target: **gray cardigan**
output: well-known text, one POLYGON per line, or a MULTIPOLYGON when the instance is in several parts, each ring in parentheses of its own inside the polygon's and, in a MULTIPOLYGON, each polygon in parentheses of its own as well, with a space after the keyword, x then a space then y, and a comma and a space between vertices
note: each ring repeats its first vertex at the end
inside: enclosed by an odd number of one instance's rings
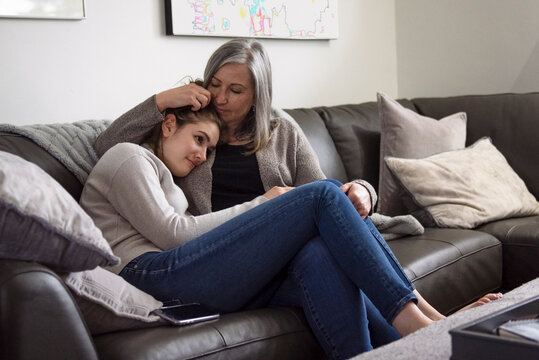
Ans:
MULTIPOLYGON (((288 186, 295 187, 325 178, 315 153, 300 127, 292 120, 283 117, 273 118, 277 125, 273 131, 268 145, 256 153, 261 179, 266 192, 274 186, 288 186)), ((100 157, 109 149, 119 142, 129 142, 141 144, 149 132, 158 123, 164 119, 163 114, 158 111, 154 95, 116 119, 97 139, 94 147, 100 157)), ((206 162, 196 168, 186 178, 175 178, 176 182, 184 192, 189 202, 189 210, 194 216, 211 212, 212 168, 215 157, 215 151, 209 154, 206 162)), ((370 193, 373 210, 376 204, 377 196, 375 190, 369 183, 363 180, 355 180, 355 182, 366 187, 370 193)))

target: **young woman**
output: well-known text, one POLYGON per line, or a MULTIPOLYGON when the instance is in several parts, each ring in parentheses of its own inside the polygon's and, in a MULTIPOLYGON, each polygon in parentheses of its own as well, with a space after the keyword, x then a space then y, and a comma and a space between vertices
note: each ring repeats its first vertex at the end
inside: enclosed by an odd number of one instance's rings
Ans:
MULTIPOLYGON (((208 161, 198 165, 188 177, 171 169, 182 189, 174 188, 171 175, 164 175, 168 146, 153 145, 153 157, 146 153, 139 170, 151 175, 152 181, 133 170, 131 165, 118 166, 117 146, 104 155, 90 176, 83 194, 83 203, 111 242, 114 252, 122 258, 122 265, 115 270, 130 282, 161 300, 180 299, 185 302, 197 301, 224 312, 271 304, 302 307, 313 332, 330 358, 347 358, 400 337, 395 330, 404 335, 443 317, 420 296, 406 277, 390 250, 367 216, 374 205, 376 196, 371 186, 362 180, 343 185, 330 181, 319 181, 288 192, 293 187, 324 178, 313 150, 298 127, 284 119, 270 119, 271 81, 269 62, 261 44, 250 40, 234 40, 225 44, 212 55, 205 73, 205 88, 192 84, 167 91, 152 97, 117 120, 97 139, 96 148, 100 154, 121 140, 143 143, 156 123, 163 131, 162 143, 168 142, 164 125, 171 114, 161 112, 169 106, 187 106, 199 111, 213 101, 223 125, 222 138, 225 144, 208 154, 208 161), (208 232, 204 232, 249 209, 253 209, 208 232), (163 159, 159 166, 159 148, 163 159), (99 188, 108 183, 106 191, 99 188), (267 200, 281 194, 276 200, 267 200)), ((125 158, 135 161, 129 152, 125 158)), ((119 147, 139 147, 123 144, 119 147)))

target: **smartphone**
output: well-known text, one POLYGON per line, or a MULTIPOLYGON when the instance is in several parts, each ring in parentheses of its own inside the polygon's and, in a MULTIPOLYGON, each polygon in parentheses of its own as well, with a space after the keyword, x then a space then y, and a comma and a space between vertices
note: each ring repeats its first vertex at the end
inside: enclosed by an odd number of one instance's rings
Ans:
POLYGON ((182 304, 162 307, 153 311, 157 315, 166 320, 171 322, 176 325, 187 325, 204 321, 214 320, 219 318, 220 314, 210 310, 198 303, 190 303, 188 304, 182 304))

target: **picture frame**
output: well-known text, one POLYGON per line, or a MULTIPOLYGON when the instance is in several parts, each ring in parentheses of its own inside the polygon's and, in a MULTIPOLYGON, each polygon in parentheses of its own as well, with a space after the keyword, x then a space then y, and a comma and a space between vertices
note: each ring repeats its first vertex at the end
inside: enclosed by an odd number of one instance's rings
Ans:
POLYGON ((293 0, 269 0, 265 2, 236 2, 217 0, 164 0, 166 34, 175 36, 224 37, 232 38, 241 37, 276 39, 316 40, 330 40, 338 38, 338 0, 301 1, 293 0))
POLYGON ((81 20, 86 18, 85 4, 84 0, 4 0, 0 0, 0 18, 31 19, 43 19, 66 20, 81 20))

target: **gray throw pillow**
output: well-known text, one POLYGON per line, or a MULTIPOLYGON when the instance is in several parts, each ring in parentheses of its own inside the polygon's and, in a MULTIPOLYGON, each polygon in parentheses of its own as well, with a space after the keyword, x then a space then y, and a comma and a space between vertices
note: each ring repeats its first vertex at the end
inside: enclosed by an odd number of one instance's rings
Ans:
POLYGON ((163 303, 125 281, 122 277, 100 267, 91 270, 71 273, 64 277, 64 281, 68 287, 74 294, 79 307, 92 334, 96 335, 115 331, 144 328, 168 324, 156 315, 152 315, 153 311, 163 306, 163 303))
POLYGON ((464 148, 466 136, 466 114, 462 112, 437 120, 421 115, 404 107, 383 93, 377 93, 378 105, 381 124, 380 157, 380 168, 377 212, 385 215, 394 216, 408 213, 399 195, 399 189, 384 161, 384 157, 393 157, 413 159, 421 158, 442 152, 464 148))
POLYGON ((119 264, 120 259, 114 255, 109 245, 91 219, 68 192, 55 180, 38 166, 10 153, 0 151, 0 258, 18 260, 35 261, 46 265, 59 272, 81 271, 99 266, 110 266, 119 264))
POLYGON ((438 154, 422 159, 406 159, 387 157, 385 161, 389 168, 412 198, 410 212, 425 226, 460 228, 472 229, 484 223, 506 218, 534 215, 539 214, 539 204, 520 177, 515 173, 504 157, 495 147, 489 138, 483 138, 467 148, 438 154))

